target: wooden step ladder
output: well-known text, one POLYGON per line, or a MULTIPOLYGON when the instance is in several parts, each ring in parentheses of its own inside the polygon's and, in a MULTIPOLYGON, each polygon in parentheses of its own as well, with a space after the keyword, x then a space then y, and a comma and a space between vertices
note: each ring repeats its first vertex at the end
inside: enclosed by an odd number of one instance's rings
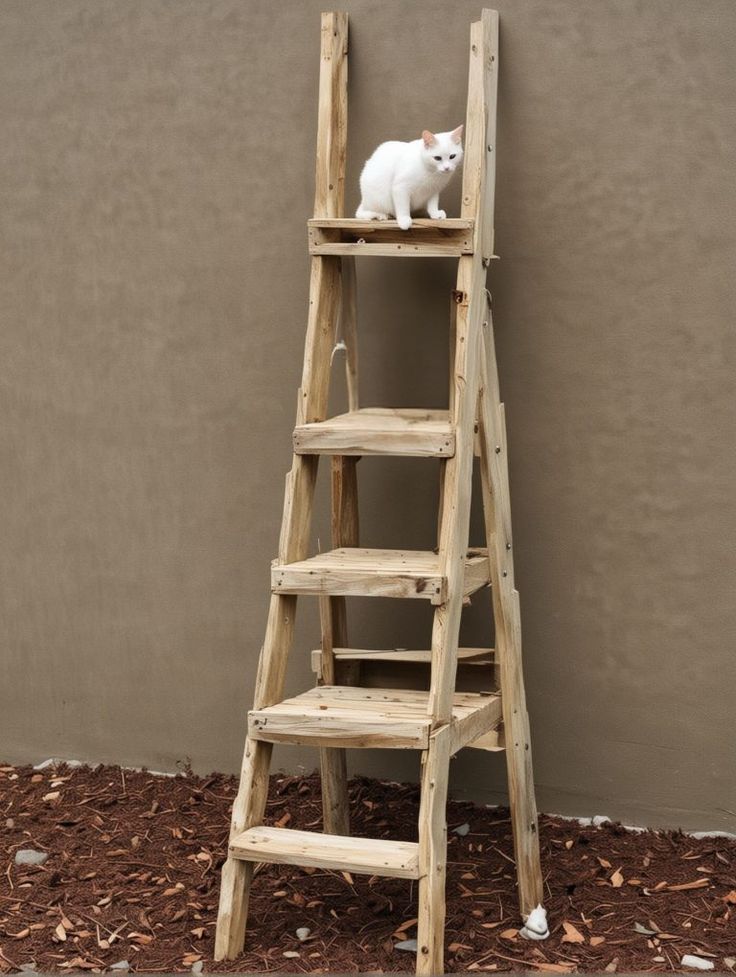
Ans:
POLYGON ((499 396, 486 271, 493 253, 496 94, 498 71, 498 15, 487 9, 472 27, 460 219, 418 220, 405 232, 394 221, 368 222, 343 217, 347 124, 347 14, 322 14, 315 214, 308 227, 311 264, 309 315, 292 466, 287 479, 278 557, 272 565, 270 607, 246 741, 239 791, 233 807, 229 854, 223 867, 215 959, 235 958, 243 951, 250 884, 256 862, 271 862, 415 879, 419 882, 417 974, 443 974, 446 837, 445 815, 450 757, 465 745, 505 750, 521 913, 524 919, 543 901, 529 733, 522 674, 519 602, 514 582, 504 411, 499 396), (458 273, 452 303, 449 410, 360 408, 358 402, 355 255, 458 257, 458 273), (437 457, 441 463, 441 496, 437 551, 424 552, 359 548, 356 465, 361 455, 437 457), (350 837, 345 751, 349 746, 421 750, 421 786, 418 844, 350 837), (325 834, 264 826, 273 743, 310 744, 320 749, 325 834), (423 651, 351 650, 347 637, 346 597, 377 596, 426 600, 435 606, 430 650, 423 651), (321 603, 321 647, 313 655, 319 677, 317 687, 288 699, 283 692, 298 595, 316 595, 321 603), (496 649, 458 649, 459 624, 464 600, 491 584, 496 649), (332 456, 332 551, 310 556, 308 550, 319 455, 332 456), (360 686, 360 667, 369 662, 425 662, 431 671, 428 691, 360 686), (332 355, 338 334, 345 343, 349 411, 327 418, 332 355), (473 460, 479 454, 487 548, 468 548, 473 460), (458 661, 486 667, 489 689, 479 692, 457 692, 455 686, 458 661))

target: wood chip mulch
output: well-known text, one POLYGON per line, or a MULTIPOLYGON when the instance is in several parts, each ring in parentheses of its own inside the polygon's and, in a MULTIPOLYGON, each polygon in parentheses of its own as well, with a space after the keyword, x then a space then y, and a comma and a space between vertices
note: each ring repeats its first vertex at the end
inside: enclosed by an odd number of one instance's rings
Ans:
MULTIPOLYGON (((229 813, 236 787, 235 779, 221 775, 164 777, 107 766, 95 768, 56 766, 42 770, 0 765, 0 852, 0 971, 11 972, 32 964, 40 971, 101 971, 127 960, 131 970, 148 973, 177 971, 326 973, 411 971, 415 957, 395 945, 416 936, 416 882, 261 865, 253 883, 247 950, 238 960, 218 965, 212 959, 220 869, 226 850, 229 813), (17 865, 16 852, 29 849, 49 854, 42 866, 17 865), (311 931, 303 942, 296 937, 298 927, 311 931)), ((550 938, 533 944, 519 937, 509 812, 452 801, 448 807, 449 859, 447 889, 446 966, 448 971, 653 972, 679 970, 683 953, 712 959, 716 972, 734 971, 736 960, 736 842, 727 838, 696 839, 680 833, 631 832, 611 822, 594 827, 542 816, 540 828, 550 938)), ((350 782, 356 834, 415 841, 418 800, 417 787, 358 778, 350 782)), ((319 780, 316 776, 272 778, 267 823, 319 831, 321 822, 319 780)))

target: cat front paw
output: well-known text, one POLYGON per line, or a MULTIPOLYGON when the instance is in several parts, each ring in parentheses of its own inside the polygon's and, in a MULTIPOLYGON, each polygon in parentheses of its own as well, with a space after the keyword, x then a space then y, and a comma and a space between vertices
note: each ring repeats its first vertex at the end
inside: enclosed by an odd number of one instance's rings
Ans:
POLYGON ((397 222, 401 230, 407 230, 411 228, 412 224, 412 220, 410 216, 402 216, 397 218, 397 222))
POLYGON ((429 217, 434 220, 442 220, 446 219, 446 212, 441 209, 437 209, 439 210, 429 211, 429 217))

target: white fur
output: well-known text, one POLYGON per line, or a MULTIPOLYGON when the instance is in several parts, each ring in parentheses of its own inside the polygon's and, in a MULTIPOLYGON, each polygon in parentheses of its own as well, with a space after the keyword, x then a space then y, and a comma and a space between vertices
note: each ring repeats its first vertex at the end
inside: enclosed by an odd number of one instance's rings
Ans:
POLYGON ((361 202, 356 212, 356 218, 367 220, 386 220, 393 214, 404 231, 412 225, 411 213, 425 209, 431 219, 444 219, 446 214, 439 206, 439 196, 452 177, 463 157, 462 140, 462 125, 451 132, 433 134, 425 130, 421 138, 410 142, 392 141, 381 143, 365 164, 360 177, 361 202))

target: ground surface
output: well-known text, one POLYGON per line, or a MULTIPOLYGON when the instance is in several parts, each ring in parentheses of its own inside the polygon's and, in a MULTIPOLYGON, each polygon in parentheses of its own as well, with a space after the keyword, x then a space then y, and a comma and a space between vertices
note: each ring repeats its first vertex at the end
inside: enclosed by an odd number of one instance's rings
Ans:
MULTIPOLYGON (((415 937, 416 883, 263 865, 254 879, 247 953, 226 966, 212 962, 220 866, 225 854, 229 812, 236 782, 225 776, 163 778, 113 767, 33 770, 0 765, 0 853, 0 970, 12 971, 32 962, 40 970, 97 972, 126 959, 133 970, 148 972, 195 971, 384 972, 413 970, 413 955, 396 948, 396 943, 415 937), (49 855, 42 866, 16 866, 15 855, 20 849, 36 849, 49 855), (311 930, 304 943, 295 934, 300 926, 311 930)), ((717 971, 734 970, 736 953, 736 842, 726 839, 695 839, 681 834, 631 833, 613 824, 590 828, 544 816, 540 825, 546 898, 553 933, 545 943, 530 943, 518 937, 510 825, 507 811, 451 802, 448 810, 449 850, 446 956, 447 970, 632 971, 674 971, 685 952, 712 958, 717 971)), ((350 785, 355 834, 413 840, 418 798, 416 787, 358 779, 350 785)), ((320 829, 320 799, 318 778, 273 778, 267 820, 283 826, 320 829)))

